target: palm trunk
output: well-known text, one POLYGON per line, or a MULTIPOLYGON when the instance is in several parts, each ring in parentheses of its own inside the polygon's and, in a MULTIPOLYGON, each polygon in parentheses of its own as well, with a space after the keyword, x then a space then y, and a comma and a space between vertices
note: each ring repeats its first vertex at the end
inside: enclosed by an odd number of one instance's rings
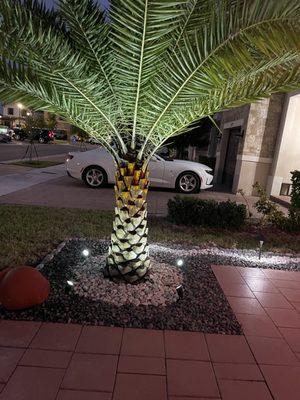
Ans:
POLYGON ((114 280, 121 280, 132 283, 142 279, 146 274, 150 264, 148 242, 147 238, 148 234, 147 221, 147 204, 146 199, 149 185, 148 176, 148 171, 144 172, 134 163, 129 162, 125 167, 118 167, 116 174, 115 196, 116 200, 115 217, 107 261, 106 270, 106 275, 114 280))

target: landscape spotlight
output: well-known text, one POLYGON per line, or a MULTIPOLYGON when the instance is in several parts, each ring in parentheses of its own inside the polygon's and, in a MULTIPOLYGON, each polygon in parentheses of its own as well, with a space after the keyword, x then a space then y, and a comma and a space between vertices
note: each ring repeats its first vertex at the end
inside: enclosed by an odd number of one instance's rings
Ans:
POLYGON ((82 255, 86 257, 88 257, 90 253, 88 249, 84 249, 82 252, 82 255))
POLYGON ((182 285, 178 285, 180 286, 176 287, 176 291, 178 296, 178 301, 183 298, 184 290, 183 292, 183 287, 182 285))
POLYGON ((65 293, 68 294, 71 292, 74 286, 74 282, 70 280, 67 280, 67 285, 65 287, 65 293))
POLYGON ((265 241, 261 240, 259 242, 259 261, 261 258, 262 250, 264 242, 265 241))
POLYGON ((178 267, 182 267, 184 263, 182 259, 178 259, 176 262, 176 263, 178 267))

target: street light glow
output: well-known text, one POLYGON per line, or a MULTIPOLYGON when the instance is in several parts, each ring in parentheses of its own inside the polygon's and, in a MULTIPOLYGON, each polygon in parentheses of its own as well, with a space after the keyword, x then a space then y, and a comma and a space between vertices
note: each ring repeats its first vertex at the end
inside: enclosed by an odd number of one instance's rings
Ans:
POLYGON ((23 109, 24 107, 22 103, 17 103, 17 105, 19 109, 23 109))

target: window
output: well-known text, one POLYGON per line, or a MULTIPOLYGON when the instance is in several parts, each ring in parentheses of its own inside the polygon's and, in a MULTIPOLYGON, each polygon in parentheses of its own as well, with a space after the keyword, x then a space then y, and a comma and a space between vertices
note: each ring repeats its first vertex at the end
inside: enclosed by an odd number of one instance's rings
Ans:
POLYGON ((285 196, 291 196, 291 194, 292 184, 284 183, 282 183, 280 193, 280 195, 285 196))
POLYGON ((14 115, 14 108, 8 108, 8 115, 14 115))

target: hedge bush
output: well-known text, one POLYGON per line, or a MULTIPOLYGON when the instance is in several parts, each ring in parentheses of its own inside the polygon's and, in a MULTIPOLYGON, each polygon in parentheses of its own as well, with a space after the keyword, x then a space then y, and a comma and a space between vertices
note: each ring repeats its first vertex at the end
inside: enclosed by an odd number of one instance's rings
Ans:
POLYGON ((292 183, 291 200, 288 216, 287 216, 280 210, 278 205, 272 201, 270 199, 266 192, 260 185, 257 181, 253 186, 258 192, 259 199, 254 205, 258 212, 262 214, 261 223, 262 225, 269 224, 274 226, 282 230, 289 232, 293 232, 297 233, 300 232, 300 171, 295 170, 291 172, 292 177, 291 178, 292 183))
POLYGON ((217 202, 213 200, 204 200, 193 197, 186 197, 176 196, 175 198, 168 201, 168 219, 176 224, 193 225, 220 228, 240 228, 245 222, 247 214, 246 207, 245 205, 230 201, 222 202, 217 202))
POLYGON ((292 183, 291 200, 291 204, 289 209, 290 229, 290 230, 295 231, 300 231, 300 171, 295 170, 291 172, 292 177, 291 178, 292 183))
POLYGON ((295 209, 296 211, 300 211, 300 171, 296 170, 292 171, 291 172, 292 189, 291 194, 291 208, 295 209))

